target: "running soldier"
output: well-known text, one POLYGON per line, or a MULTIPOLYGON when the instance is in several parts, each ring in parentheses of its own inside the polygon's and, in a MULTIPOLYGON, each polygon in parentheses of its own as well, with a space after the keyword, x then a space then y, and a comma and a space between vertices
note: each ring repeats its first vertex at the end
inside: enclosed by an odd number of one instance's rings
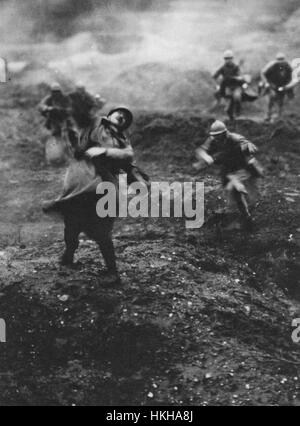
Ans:
POLYGON ((210 166, 215 165, 221 167, 221 175, 223 186, 229 194, 231 198, 236 204, 242 216, 243 224, 246 230, 251 231, 253 228, 253 219, 250 210, 249 202, 255 192, 257 179, 263 176, 263 172, 254 155, 258 152, 257 147, 243 136, 229 132, 224 123, 217 121, 211 126, 210 135, 206 142, 197 150, 196 154, 199 161, 203 161, 210 166))
POLYGON ((293 69, 289 62, 286 60, 286 56, 282 53, 279 53, 276 58, 276 61, 271 62, 263 69, 262 74, 262 89, 269 99, 268 108, 267 121, 272 121, 273 117, 273 111, 275 106, 278 105, 279 113, 279 118, 282 118, 285 102, 286 96, 290 99, 294 99, 294 90, 290 85, 293 79, 293 69))

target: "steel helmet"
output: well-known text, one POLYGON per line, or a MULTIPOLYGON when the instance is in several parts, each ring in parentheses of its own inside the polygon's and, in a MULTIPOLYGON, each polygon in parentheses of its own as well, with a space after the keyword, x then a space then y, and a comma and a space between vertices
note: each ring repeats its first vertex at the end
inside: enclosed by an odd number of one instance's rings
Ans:
POLYGON ((51 87, 51 91, 54 92, 62 92, 62 88, 60 84, 56 82, 54 83, 52 83, 51 87))
POLYGON ((232 50, 228 50, 224 52, 224 59, 232 59, 234 58, 234 54, 232 50))
POLYGON ((228 131, 226 126, 223 122, 216 120, 212 125, 210 131, 210 136, 217 136, 225 133, 228 131))
POLYGON ((128 109, 124 107, 118 107, 120 108, 116 108, 110 111, 107 117, 109 120, 114 113, 119 112, 123 113, 123 114, 125 118, 125 123, 121 130, 127 130, 131 125, 133 121, 133 117, 134 119, 132 112, 128 109))
POLYGON ((277 61, 282 61, 286 60, 286 55, 284 53, 280 52, 279 52, 276 57, 277 61))
POLYGON ((295 69, 299 68, 300 66, 300 58, 295 58, 294 60, 293 58, 292 64, 292 68, 295 69))

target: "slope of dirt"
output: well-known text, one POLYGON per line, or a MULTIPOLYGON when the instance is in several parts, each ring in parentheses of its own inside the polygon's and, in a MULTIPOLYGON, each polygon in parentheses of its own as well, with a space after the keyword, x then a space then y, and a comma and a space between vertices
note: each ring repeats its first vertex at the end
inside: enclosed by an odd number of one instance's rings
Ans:
POLYGON ((193 112, 165 114, 147 112, 138 114, 133 136, 138 161, 154 180, 206 180, 206 224, 201 230, 187 231, 182 221, 173 219, 123 220, 117 223, 115 240, 124 287, 118 290, 106 290, 101 285, 101 265, 95 244, 82 237, 77 269, 70 271, 57 267, 57 260, 63 248, 62 225, 41 214, 41 201, 59 193, 64 171, 46 167, 43 158, 44 134, 33 104, 25 92, 23 108, 19 103, 20 93, 6 102, 3 90, 0 114, 1 120, 0 205, 0 318, 6 319, 8 330, 8 343, 0 346, 0 405, 102 405, 106 404, 267 405, 300 405, 299 383, 300 377, 299 346, 291 342, 292 319, 300 317, 299 262, 300 229, 299 208, 300 204, 299 167, 300 122, 291 114, 286 123, 269 126, 256 121, 240 120, 234 130, 242 132, 259 145, 267 176, 261 183, 261 199, 256 211, 257 231, 249 237, 237 230, 219 232, 216 212, 224 206, 217 175, 210 171, 197 175, 190 166, 194 160, 194 150, 202 141, 213 117, 204 118, 193 112))

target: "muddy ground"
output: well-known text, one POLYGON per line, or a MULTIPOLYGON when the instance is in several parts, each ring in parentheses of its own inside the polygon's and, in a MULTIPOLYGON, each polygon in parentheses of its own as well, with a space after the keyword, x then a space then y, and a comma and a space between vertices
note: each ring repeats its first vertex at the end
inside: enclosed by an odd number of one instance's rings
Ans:
POLYGON ((203 139, 213 116, 203 118, 198 110, 172 113, 149 112, 137 113, 133 138, 139 164, 156 180, 206 180, 206 224, 201 230, 187 231, 182 220, 166 219, 121 220, 116 224, 115 241, 124 288, 108 290, 101 286, 102 261, 95 245, 83 237, 77 256, 77 268, 73 272, 59 267, 58 260, 63 248, 62 224, 44 216, 41 210, 42 201, 59 194, 64 171, 46 166, 44 160, 45 136, 41 129, 42 122, 35 109, 37 99, 15 89, 2 90, 0 113, 0 188, 2 200, 0 207, 0 316, 7 322, 7 344, 0 344, 0 405, 226 405, 300 405, 300 346, 292 342, 292 319, 300 317, 299 257, 300 243, 300 189, 299 185, 300 135, 300 120, 291 109, 285 123, 267 125, 255 118, 238 121, 235 130, 243 133, 257 143, 261 150, 260 158, 266 169, 266 177, 261 183, 261 196, 256 211, 256 231, 249 237, 238 229, 226 229, 224 223, 220 225, 217 213, 224 207, 219 180, 212 170, 198 174, 191 168, 195 149, 203 139))

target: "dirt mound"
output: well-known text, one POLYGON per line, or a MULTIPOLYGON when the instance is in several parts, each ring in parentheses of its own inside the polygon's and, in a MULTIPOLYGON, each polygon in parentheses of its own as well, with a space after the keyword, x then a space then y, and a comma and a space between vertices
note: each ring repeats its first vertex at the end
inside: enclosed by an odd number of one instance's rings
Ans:
POLYGON ((212 220, 218 209, 224 206, 219 181, 213 172, 193 173, 194 150, 205 138, 210 124, 215 117, 204 117, 193 110, 173 113, 149 112, 136 113, 133 140, 139 164, 148 172, 154 181, 203 180, 206 186, 206 223, 202 229, 188 232, 181 221, 165 219, 127 219, 117 223, 115 235, 116 249, 124 287, 117 290, 102 288, 102 270, 97 246, 82 237, 75 270, 69 271, 58 266, 58 258, 63 249, 63 232, 61 224, 51 222, 43 216, 40 207, 42 199, 54 198, 61 190, 63 170, 45 168, 41 135, 42 120, 37 113, 35 103, 43 87, 34 92, 10 88, 13 100, 2 106, 0 143, 3 154, 0 164, 0 190, 4 197, 0 209, 0 311, 8 326, 8 342, 1 353, 0 404, 47 405, 154 405, 299 405, 299 347, 291 341, 291 321, 300 316, 299 269, 300 238, 299 205, 299 133, 297 120, 274 126, 251 120, 241 120, 229 129, 245 134, 260 146, 262 163, 266 168, 266 178, 261 183, 261 199, 255 213, 257 223, 254 235, 246 236, 237 230, 219 233, 212 220), (22 108, 16 101, 23 97, 25 102, 22 108))
MULTIPOLYGON (((142 156, 152 161, 168 161, 170 158, 172 163, 179 163, 190 173, 191 163, 194 158, 196 148, 200 146, 205 140, 208 134, 209 127, 216 117, 204 117, 194 113, 177 112, 172 114, 156 113, 142 113, 138 115, 133 133, 133 141, 142 156)), ((245 135, 258 145, 263 161, 271 162, 281 154, 285 154, 292 157, 292 163, 296 166, 300 152, 300 123, 293 121, 281 122, 274 126, 266 123, 250 120, 238 120, 235 124, 227 123, 230 131, 245 135)))

